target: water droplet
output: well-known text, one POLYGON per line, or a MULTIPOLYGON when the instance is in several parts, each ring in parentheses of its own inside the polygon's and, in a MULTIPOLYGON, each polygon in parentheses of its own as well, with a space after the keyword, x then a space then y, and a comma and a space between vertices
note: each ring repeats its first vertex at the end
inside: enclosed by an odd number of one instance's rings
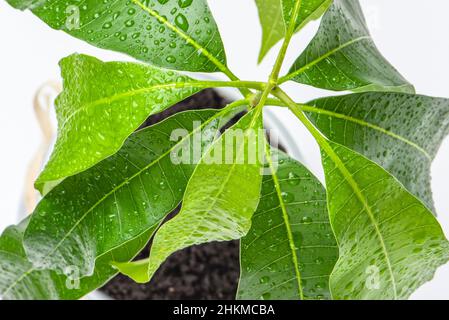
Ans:
POLYGON ((265 277, 261 277, 259 281, 261 285, 262 284, 267 283, 270 279, 268 276, 263 276, 265 277))
POLYGON ((310 217, 304 216, 301 220, 302 223, 304 224, 308 224, 312 223, 312 219, 310 217))
POLYGON ((167 56, 166 61, 169 63, 174 63, 176 62, 176 58, 173 56, 167 56))
POLYGON ((299 184, 300 180, 298 179, 300 178, 296 173, 292 172, 291 171, 288 175, 288 179, 289 179, 288 183, 291 185, 295 186, 299 184))
POLYGON ((265 300, 269 300, 271 296, 272 295, 268 292, 267 292, 263 294, 262 293, 261 299, 265 300))
POLYGON ((134 20, 128 20, 125 22, 125 26, 127 27, 131 27, 135 24, 134 20))
POLYGON ((193 0, 178 0, 178 3, 179 7, 183 8, 187 8, 188 7, 192 4, 193 0))
POLYGON ((189 27, 189 24, 186 17, 182 14, 178 14, 175 19, 175 24, 184 31, 187 31, 189 27))
POLYGON ((283 202, 289 203, 293 201, 294 200, 294 196, 291 194, 287 192, 283 192, 281 193, 282 199, 285 201, 283 202))

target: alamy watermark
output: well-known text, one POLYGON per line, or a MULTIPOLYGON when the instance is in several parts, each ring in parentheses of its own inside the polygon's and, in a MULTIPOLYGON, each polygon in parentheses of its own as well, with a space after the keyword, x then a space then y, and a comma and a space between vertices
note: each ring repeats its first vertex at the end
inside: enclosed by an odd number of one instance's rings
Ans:
POLYGON ((197 164, 201 161, 202 164, 211 165, 215 164, 236 165, 260 165, 262 175, 267 175, 272 174, 272 170, 277 170, 278 164, 278 160, 275 154, 270 157, 271 169, 266 154, 266 137, 269 136, 271 146, 277 148, 278 146, 278 140, 277 136, 273 130, 261 129, 241 129, 230 128, 219 138, 220 131, 216 129, 201 129, 202 124, 199 120, 193 123, 193 133, 183 128, 178 128, 172 131, 170 141, 179 143, 170 154, 171 162, 176 165, 183 164, 197 164), (215 140, 215 144, 211 142, 215 140))
POLYGON ((80 10, 79 6, 75 5, 70 5, 66 8, 65 12, 67 15, 65 23, 66 28, 70 31, 75 30, 80 28, 80 10))
POLYGON ((379 290, 380 288, 380 271, 378 267, 374 265, 371 265, 366 268, 365 273, 367 276, 365 283, 365 287, 369 290, 379 290))

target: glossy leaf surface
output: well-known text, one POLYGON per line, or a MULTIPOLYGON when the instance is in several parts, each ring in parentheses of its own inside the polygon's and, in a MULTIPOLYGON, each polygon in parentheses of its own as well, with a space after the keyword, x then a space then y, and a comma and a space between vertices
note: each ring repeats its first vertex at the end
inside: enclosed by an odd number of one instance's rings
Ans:
POLYGON ((283 13, 282 9, 281 0, 256 0, 256 3, 258 10, 260 22, 262 29, 262 43, 259 55, 258 62, 260 63, 271 48, 281 40, 285 37, 286 27, 284 21, 282 17, 283 13))
POLYGON ((111 266, 111 261, 120 261, 125 262, 130 260, 140 252, 149 239, 155 228, 149 230, 138 237, 125 243, 100 257, 96 262, 93 276, 78 279, 78 273, 76 268, 67 267, 62 275, 50 270, 35 270, 30 262, 27 258, 23 246, 23 233, 28 221, 25 221, 18 226, 13 226, 6 229, 0 238, 0 298, 7 300, 68 300, 79 299, 94 290, 100 287, 111 278, 119 272, 111 266))
POLYGON ((258 208, 253 216, 251 230, 241 241, 241 274, 237 298, 242 299, 330 299, 329 277, 338 257, 338 248, 329 221, 326 200, 326 191, 320 182, 303 166, 283 153, 274 149, 272 151, 274 162, 278 165, 272 166, 273 171, 272 175, 268 175, 263 179, 261 198, 258 208))
POLYGON ((105 63, 95 58, 83 55, 73 55, 60 61, 64 83, 64 90, 58 97, 56 101, 56 107, 58 119, 58 137, 51 158, 36 183, 39 189, 43 191, 45 183, 59 180, 85 170, 119 150, 126 138, 140 126, 149 115, 160 112, 200 90, 192 84, 194 80, 171 71, 165 71, 141 64, 118 62, 109 62, 105 63))
POLYGON ((181 210, 177 216, 162 226, 157 232, 154 239, 148 260, 118 266, 120 270, 140 283, 149 281, 158 268, 172 253, 190 246, 215 241, 224 241, 238 239, 247 234, 251 224, 251 218, 258 205, 262 179, 261 164, 258 156, 259 148, 264 146, 264 137, 260 130, 262 126, 262 119, 253 112, 248 114, 221 136, 204 155, 191 178, 186 189, 181 210))
POLYGON ((220 71, 227 64, 222 42, 216 24, 205 0, 107 0, 103 1, 95 0, 80 1, 76 0, 6 0, 13 6, 22 10, 29 9, 38 17, 54 29, 61 30, 73 36, 98 47, 125 53, 142 61, 158 66, 177 70, 209 72, 220 71))
POLYGON ((358 0, 335 0, 323 18, 319 31, 309 45, 292 66, 287 76, 281 78, 281 82, 290 80, 320 88, 337 91, 392 91, 413 93, 414 89, 386 60, 377 49, 369 33, 363 13, 358 0))
MULTIPOLYGON (((289 0, 256 0, 256 4, 258 9, 260 22, 262 27, 262 44, 259 56, 259 64, 271 48, 282 39, 285 37, 286 27, 290 21, 290 13, 293 8, 295 1, 289 0), (285 8, 284 11, 283 4, 285 8)), ((303 0, 300 11, 296 32, 303 28, 306 24, 313 20, 318 19, 323 14, 330 4, 332 0, 303 0)))
POLYGON ((91 275, 94 269, 95 261, 98 257, 146 231, 159 225, 162 219, 178 205, 182 198, 186 186, 195 166, 194 158, 184 162, 176 161, 175 154, 185 148, 199 150, 201 155, 201 145, 205 148, 215 139, 213 135, 206 136, 199 142, 203 144, 195 147, 196 140, 190 137, 203 129, 214 131, 222 125, 223 118, 229 110, 218 111, 207 110, 180 113, 158 124, 133 134, 118 153, 83 173, 68 178, 49 193, 39 204, 35 211, 25 234, 25 247, 28 256, 37 268, 64 270, 65 266, 77 266, 81 275, 91 275), (180 139, 177 134, 183 134, 180 139))
POLYGON ((333 0, 278 0, 282 2, 283 14, 286 26, 290 23, 296 5, 299 5, 299 13, 296 22, 296 31, 298 31, 310 22, 319 18, 329 7, 333 0))
POLYGON ((406 299, 419 287, 432 278, 437 268, 449 261, 449 243, 436 219, 424 205, 407 191, 396 179, 379 166, 354 151, 329 141, 325 147, 322 143, 323 163, 326 179, 330 220, 339 245, 340 256, 330 279, 331 291, 335 299, 406 299))
POLYGON ((396 93, 363 93, 319 99, 311 102, 304 109, 310 118, 322 132, 331 140, 362 154, 378 164, 394 176, 413 194, 420 198, 432 210, 433 205, 430 181, 430 172, 431 164, 442 142, 449 130, 449 100, 447 99, 396 93))

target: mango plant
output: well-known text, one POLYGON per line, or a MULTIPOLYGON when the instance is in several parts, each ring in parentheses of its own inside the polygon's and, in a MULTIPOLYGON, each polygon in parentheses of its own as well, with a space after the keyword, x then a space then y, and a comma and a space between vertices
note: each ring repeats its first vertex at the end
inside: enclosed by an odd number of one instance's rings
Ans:
POLYGON ((99 47, 128 54, 141 62, 106 62, 81 54, 70 55, 60 61, 64 89, 55 101, 58 124, 58 137, 52 154, 35 185, 44 196, 31 216, 17 225, 9 227, 0 238, 0 296, 5 299, 78 299, 101 286, 120 271, 140 283, 149 282, 157 270, 171 254, 186 247, 216 241, 240 240, 241 273, 237 299, 406 299, 418 288, 432 278, 437 268, 449 261, 449 244, 437 220, 430 188, 430 165, 449 129, 449 100, 417 95, 413 86, 381 55, 371 37, 358 0, 256 0, 263 31, 260 61, 279 40, 282 45, 266 82, 240 80, 229 68, 220 34, 206 0, 6 0, 14 8, 30 11, 49 26, 99 47), (302 164, 268 143, 263 130, 263 110, 267 106, 286 108, 310 131, 320 147, 325 178, 324 185, 302 164), (192 110, 180 113, 145 129, 137 130, 145 119, 204 89, 219 87, 237 88, 243 97, 221 110, 192 110), (320 18, 322 23, 314 38, 294 62, 286 75, 280 74, 292 36, 309 22, 320 18), (306 102, 293 100, 281 87, 289 81, 347 94, 306 102), (222 72, 229 81, 207 81, 195 79, 195 72, 222 72), (234 126, 220 134, 220 129, 242 109, 247 112, 234 126), (151 241, 151 250, 147 259, 135 261, 134 257, 151 241), (166 216, 180 204, 180 213, 170 220, 166 216), (174 161, 179 153, 193 161, 174 161), (172 139, 176 129, 184 133, 180 139, 172 139), (199 146, 192 138, 202 136, 199 146))

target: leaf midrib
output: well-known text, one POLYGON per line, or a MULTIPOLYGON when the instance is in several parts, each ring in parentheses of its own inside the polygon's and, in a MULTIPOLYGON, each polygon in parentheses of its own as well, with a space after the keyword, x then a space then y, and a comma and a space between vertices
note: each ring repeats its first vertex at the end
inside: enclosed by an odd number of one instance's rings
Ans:
POLYGON ((202 46, 187 34, 169 22, 161 16, 156 12, 148 7, 138 0, 131 0, 132 2, 153 17, 157 19, 160 23, 164 24, 171 30, 176 33, 181 37, 188 43, 192 45, 195 49, 199 50, 200 54, 206 57, 210 61, 222 72, 226 74, 228 70, 226 66, 222 63, 212 54, 208 50, 202 46))
POLYGON ((301 274, 299 266, 299 261, 291 227, 287 210, 284 201, 282 197, 282 192, 277 173, 274 167, 272 162, 271 155, 267 152, 267 158, 269 162, 271 173, 272 171, 272 176, 276 191, 277 197, 278 197, 286 230, 293 263, 295 271, 296 279, 298 287, 298 292, 300 300, 304 300, 304 295, 301 280, 301 274))
POLYGON ((366 121, 343 114, 312 106, 308 105, 304 105, 300 104, 299 107, 305 112, 327 115, 328 116, 337 118, 355 123, 359 125, 367 127, 380 132, 400 141, 405 143, 411 146, 421 153, 432 162, 432 157, 424 148, 420 146, 416 143, 404 137, 389 130, 383 128, 379 126, 366 121))
POLYGON ((296 31, 298 31, 305 27, 306 24, 312 21, 313 17, 315 17, 317 13, 321 11, 332 3, 333 0, 326 0, 312 12, 311 12, 305 20, 297 27, 296 31))
POLYGON ((279 79, 279 84, 281 84, 294 78, 299 75, 303 73, 315 65, 319 63, 325 59, 340 51, 353 44, 364 40, 371 40, 371 36, 363 36, 356 38, 349 41, 340 45, 337 47, 329 51, 325 54, 310 62, 305 65, 299 69, 279 79))
POLYGON ((148 93, 160 89, 177 88, 181 89, 186 88, 194 89, 192 88, 201 88, 209 86, 209 84, 205 84, 201 82, 195 82, 174 82, 162 84, 153 85, 148 87, 138 89, 134 89, 122 92, 111 96, 98 99, 85 104, 78 108, 68 116, 60 126, 60 130, 63 130, 67 123, 76 115, 81 112, 85 112, 90 109, 90 108, 112 103, 119 100, 136 96, 136 95, 148 93))
MULTIPOLYGON (((359 125, 367 127, 380 132, 409 145, 424 155, 428 159, 431 161, 433 160, 433 156, 427 151, 422 147, 416 143, 404 137, 389 130, 387 130, 379 126, 363 120, 349 116, 345 114, 339 113, 321 108, 318 106, 313 106, 299 103, 295 105, 303 111, 309 113, 321 114, 341 119, 355 123, 359 125)), ((276 100, 270 100, 268 105, 279 106, 283 107, 286 105, 276 100)))
POLYGON ((385 258, 389 275, 393 286, 393 292, 395 301, 398 297, 397 288, 395 277, 393 272, 391 260, 382 234, 380 230, 379 226, 374 216, 370 206, 366 198, 363 194, 358 186, 358 184, 353 178, 351 174, 341 159, 329 144, 325 138, 322 138, 320 145, 332 160, 335 164, 351 188, 354 192, 361 203, 365 211, 368 215, 370 221, 374 228, 376 234, 381 246, 382 252, 385 258))

